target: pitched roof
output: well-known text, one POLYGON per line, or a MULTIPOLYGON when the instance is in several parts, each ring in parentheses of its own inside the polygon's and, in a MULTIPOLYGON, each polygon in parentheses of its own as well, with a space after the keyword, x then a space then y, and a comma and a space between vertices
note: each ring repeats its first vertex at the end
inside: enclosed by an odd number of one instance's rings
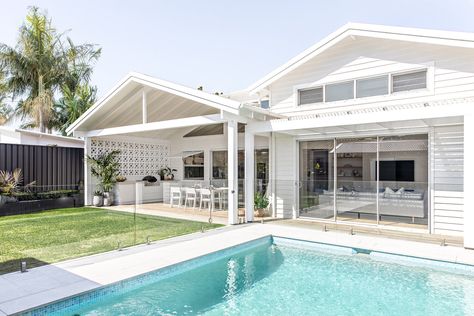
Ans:
POLYGON ((457 47, 474 48, 474 33, 466 33, 412 28, 387 26, 355 23, 348 23, 293 58, 256 82, 246 89, 251 94, 257 93, 296 68, 330 48, 344 39, 350 37, 358 37, 356 36, 397 40, 421 43, 451 46, 457 47))
POLYGON ((100 108, 129 85, 133 83, 172 94, 219 110, 223 110, 237 115, 240 106, 240 102, 226 98, 221 96, 215 95, 195 89, 139 73, 132 72, 125 77, 121 81, 84 113, 74 122, 67 128, 67 134, 71 133, 97 113, 100 108))

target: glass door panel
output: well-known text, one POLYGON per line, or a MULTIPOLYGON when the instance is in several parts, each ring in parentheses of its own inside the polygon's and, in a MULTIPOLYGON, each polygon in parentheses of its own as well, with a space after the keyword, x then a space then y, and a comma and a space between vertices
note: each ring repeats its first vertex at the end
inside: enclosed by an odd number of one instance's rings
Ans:
POLYGON ((299 149, 300 168, 299 181, 299 213, 301 217, 310 217, 314 218, 334 220, 334 199, 333 162, 334 158, 333 154, 334 140, 328 141, 310 141, 300 142, 299 149))
POLYGON ((381 194, 379 200, 379 204, 380 224, 388 225, 407 226, 415 226, 421 228, 427 228, 428 220, 428 142, 427 135, 412 135, 408 136, 394 136, 379 138, 379 185, 381 194))
POLYGON ((352 221, 364 223, 377 224, 377 191, 376 170, 373 166, 377 156, 377 138, 360 138, 358 139, 340 139, 336 140, 336 177, 337 181, 336 198, 337 221, 352 221))

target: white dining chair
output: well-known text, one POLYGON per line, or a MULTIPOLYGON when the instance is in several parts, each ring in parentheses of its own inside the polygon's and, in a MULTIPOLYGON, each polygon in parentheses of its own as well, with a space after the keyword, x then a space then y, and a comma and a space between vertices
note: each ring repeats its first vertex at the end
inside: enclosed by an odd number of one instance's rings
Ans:
POLYGON ((189 202, 192 202, 193 204, 193 210, 195 209, 196 205, 197 197, 197 193, 195 188, 185 188, 185 200, 184 207, 187 208, 189 202))
POLYGON ((202 188, 204 189, 200 189, 200 195, 199 210, 200 212, 204 204, 206 204, 208 208, 209 211, 211 211, 212 201, 213 201, 212 194, 210 189, 202 188))
POLYGON ((181 207, 182 196, 181 189, 182 188, 176 187, 170 187, 170 207, 172 208, 174 205, 174 201, 177 201, 177 206, 180 207, 181 207))

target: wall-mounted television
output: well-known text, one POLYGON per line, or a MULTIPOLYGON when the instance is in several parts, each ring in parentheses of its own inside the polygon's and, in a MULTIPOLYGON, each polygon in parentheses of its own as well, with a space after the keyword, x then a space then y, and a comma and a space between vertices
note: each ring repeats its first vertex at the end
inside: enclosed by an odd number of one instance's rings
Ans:
POLYGON ((413 182, 415 177, 414 160, 392 160, 388 161, 379 161, 380 170, 379 175, 379 180, 382 181, 410 182, 413 182))

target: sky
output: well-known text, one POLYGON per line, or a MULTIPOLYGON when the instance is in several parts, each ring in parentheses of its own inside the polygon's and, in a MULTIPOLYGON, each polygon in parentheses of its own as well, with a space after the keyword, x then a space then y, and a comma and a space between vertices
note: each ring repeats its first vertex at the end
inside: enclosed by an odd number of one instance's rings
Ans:
POLYGON ((99 96, 104 94, 129 72, 135 71, 192 87, 203 86, 205 91, 225 93, 246 88, 254 82, 330 33, 348 22, 354 22, 425 28, 467 32, 474 32, 474 0, 403 0, 393 1, 371 0, 265 1, 236 0, 166 1, 130 0, 126 1, 98 0, 63 1, 41 0, 0 0, 0 42, 14 46, 18 33, 18 28, 23 22, 29 6, 37 6, 47 11, 58 31, 67 33, 77 44, 85 42, 97 44, 103 49, 102 55, 95 68, 92 83, 98 86, 99 96))

